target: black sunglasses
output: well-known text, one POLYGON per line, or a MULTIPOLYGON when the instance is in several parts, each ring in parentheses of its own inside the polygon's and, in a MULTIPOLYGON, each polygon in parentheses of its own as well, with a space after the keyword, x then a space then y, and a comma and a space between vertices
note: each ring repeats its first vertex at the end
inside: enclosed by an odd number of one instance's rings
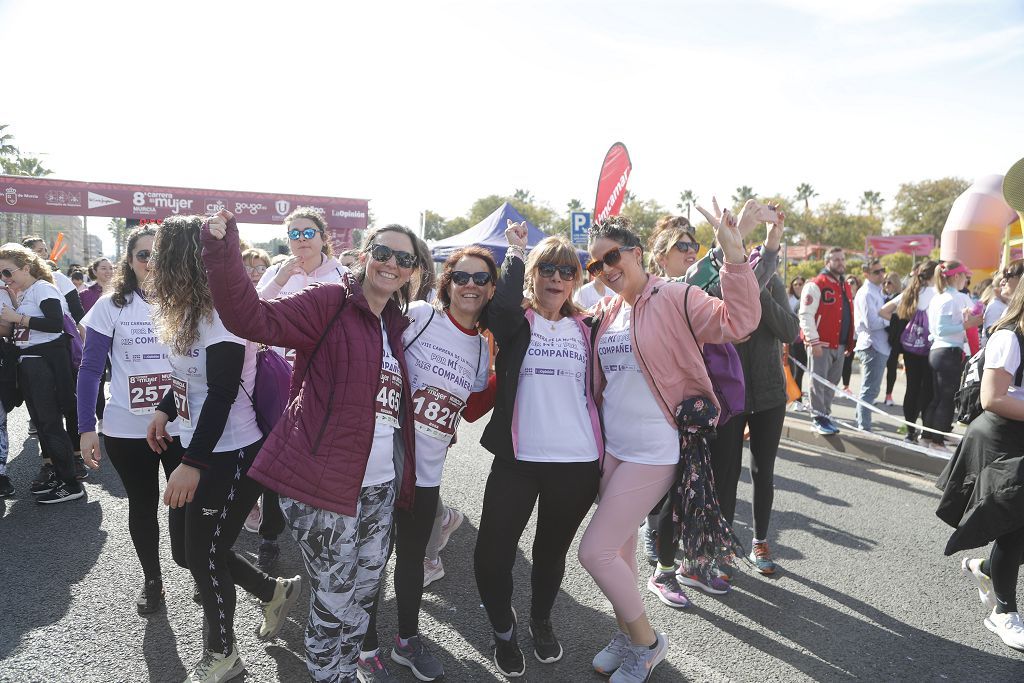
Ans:
POLYGON ((484 286, 491 282, 491 274, 488 272, 475 272, 471 274, 464 271, 452 271, 451 275, 451 279, 454 284, 458 286, 464 286, 468 284, 471 278, 476 286, 484 286))
POLYGON ((141 250, 135 254, 135 259, 141 262, 145 263, 149 261, 153 253, 149 250, 141 250))
POLYGON ((408 252, 395 250, 382 244, 371 244, 367 250, 374 259, 381 263, 385 263, 394 256, 399 267, 408 269, 416 266, 417 262, 417 255, 408 252))
POLYGON ((1019 269, 1015 269, 1013 270, 1004 270, 1001 276, 1005 279, 1020 278, 1023 272, 1019 269))
POLYGON ((12 278, 13 274, 11 270, 7 269, 2 269, 4 270, 0 271, 0 276, 4 277, 5 278, 12 278))
POLYGON ((700 249, 700 243, 693 241, 686 241, 680 240, 673 245, 678 251, 684 253, 688 251, 698 252, 700 249))
POLYGON ((578 268, 571 265, 558 265, 547 262, 538 263, 537 269, 541 277, 548 278, 554 277, 556 270, 563 280, 575 280, 578 268))
POLYGON ((288 237, 292 240, 298 240, 301 236, 308 240, 309 240, 316 236, 319 231, 315 228, 307 228, 302 230, 296 229, 292 229, 288 230, 288 237))
POLYGON ((885 268, 877 269, 869 271, 874 275, 883 274, 886 272, 886 271, 887 270, 885 268))
POLYGON ((624 246, 615 248, 606 253, 602 258, 591 260, 586 267, 587 271, 591 276, 595 276, 599 274, 603 271, 605 265, 613 267, 617 265, 621 259, 622 251, 630 251, 638 247, 626 247, 624 246))

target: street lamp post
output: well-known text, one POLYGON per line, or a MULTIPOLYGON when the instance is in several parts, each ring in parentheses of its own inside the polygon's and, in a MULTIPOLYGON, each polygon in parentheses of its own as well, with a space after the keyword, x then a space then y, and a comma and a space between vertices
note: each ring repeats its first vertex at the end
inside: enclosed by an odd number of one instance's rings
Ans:
POLYGON ((907 244, 912 248, 912 273, 916 266, 916 249, 921 243, 917 239, 912 241, 907 244))

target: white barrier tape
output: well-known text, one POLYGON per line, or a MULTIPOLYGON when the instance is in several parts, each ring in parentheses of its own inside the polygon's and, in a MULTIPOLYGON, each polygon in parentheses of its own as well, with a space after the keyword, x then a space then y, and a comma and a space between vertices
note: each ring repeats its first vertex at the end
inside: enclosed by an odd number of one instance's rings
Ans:
MULTIPOLYGON (((892 422, 904 425, 919 431, 925 431, 960 440, 964 437, 960 434, 944 432, 907 421, 894 416, 879 408, 845 392, 836 385, 809 370, 807 366, 789 355, 790 360, 798 367, 802 369, 807 376, 831 389, 838 395, 866 408, 892 422)), ((812 406, 806 405, 809 412, 832 420, 831 416, 815 411, 812 406)), ((864 434, 870 434, 875 437, 880 435, 854 427, 864 434)), ((908 442, 900 442, 908 447, 915 445, 908 442)))

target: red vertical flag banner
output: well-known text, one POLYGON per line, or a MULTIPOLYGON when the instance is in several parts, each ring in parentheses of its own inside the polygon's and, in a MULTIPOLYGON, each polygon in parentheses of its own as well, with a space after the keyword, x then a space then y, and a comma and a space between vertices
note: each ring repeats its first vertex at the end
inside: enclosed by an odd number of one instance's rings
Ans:
POLYGON ((593 222, 597 223, 619 213, 625 196, 627 182, 632 168, 630 157, 624 143, 616 142, 611 146, 606 155, 601 170, 598 183, 593 222))

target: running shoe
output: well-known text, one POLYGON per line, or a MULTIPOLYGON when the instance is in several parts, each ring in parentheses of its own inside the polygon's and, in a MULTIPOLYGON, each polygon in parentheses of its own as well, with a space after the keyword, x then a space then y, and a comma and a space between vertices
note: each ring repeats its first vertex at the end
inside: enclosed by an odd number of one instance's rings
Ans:
POLYGON ((80 455, 76 455, 74 462, 75 480, 81 481, 89 477, 90 471, 85 465, 83 457, 80 455))
POLYGON ((441 559, 439 555, 436 562, 432 562, 429 558, 424 558, 423 564, 424 568, 424 577, 423 586, 425 587, 445 576, 445 570, 441 559))
POLYGON ((610 679, 611 683, 646 683, 650 678, 656 666, 665 659, 668 651, 668 640, 666 635, 658 632, 656 643, 652 646, 630 646, 627 650, 624 660, 621 665, 612 675, 610 679))
POLYGON ((593 660, 592 665, 596 672, 606 676, 610 675, 621 666, 626 656, 626 653, 630 646, 629 636, 618 629, 610 643, 597 654, 593 660))
POLYGON ((395 644, 391 652, 391 659, 398 664, 408 667, 419 681, 434 681, 444 677, 444 669, 441 663, 428 649, 419 635, 409 637, 407 645, 402 646, 399 638, 396 635, 395 644))
POLYGON ((149 614, 158 611, 164 603, 164 588, 161 579, 153 579, 145 582, 144 586, 137 601, 137 610, 140 615, 149 614))
POLYGON ((507 677, 518 677, 523 675, 525 671, 525 658, 517 642, 518 633, 517 615, 513 607, 513 626, 510 638, 506 640, 500 637, 495 633, 493 637, 495 645, 494 658, 495 665, 500 672, 507 677))
POLYGON ((262 511, 258 502, 257 501, 249 512, 243 525, 244 529, 252 533, 258 533, 262 520, 262 511))
POLYGON ((716 576, 709 579, 702 578, 696 571, 692 569, 684 571, 681 566, 677 571, 677 579, 679 583, 699 589, 706 593, 714 595, 720 595, 728 593, 731 587, 729 583, 716 576))
POLYGON ((534 643, 534 651, 536 659, 541 663, 548 664, 556 662, 562 658, 563 650, 561 645, 554 633, 550 619, 530 619, 529 631, 534 643))
POLYGON ((841 431, 839 426, 831 416, 825 418, 833 431, 833 434, 837 434, 841 431))
POLYGON ((884 401, 884 405, 889 406, 894 406, 895 404, 892 394, 886 394, 885 397, 884 401))
POLYGON ((1018 612, 998 613, 994 611, 984 620, 985 626, 992 632, 999 636, 1006 645, 1016 650, 1024 651, 1024 624, 1018 612))
POLYGON ((762 542, 758 543, 754 543, 749 559, 755 566, 758 572, 764 575, 771 575, 775 573, 777 567, 773 560, 771 552, 767 542, 762 542))
POLYGON ((439 540, 438 553, 445 548, 453 532, 459 528, 464 520, 464 515, 458 510, 454 508, 446 506, 441 528, 439 540))
POLYGON ((78 499, 84 496, 84 489, 76 481, 73 485, 63 482, 58 482, 55 488, 46 493, 43 493, 36 498, 36 503, 45 505, 62 503, 78 499))
POLYGON ((656 571, 648 582, 648 590, 655 594, 661 602, 671 607, 678 608, 685 608, 690 605, 690 601, 680 586, 674 571, 656 571))
POLYGON ((273 639, 279 632, 285 623, 287 614, 301 593, 301 577, 297 575, 290 579, 277 578, 273 596, 269 602, 263 603, 264 620, 257 632, 258 637, 263 640, 273 639))
POLYGON ((0 498, 5 498, 14 496, 15 492, 15 488, 7 475, 0 475, 0 498))
POLYGON ((657 530, 651 527, 645 522, 642 531, 644 542, 644 552, 648 561, 652 566, 656 566, 658 562, 657 541, 657 530))
POLYGON ((813 425, 816 432, 821 435, 832 435, 837 433, 838 431, 828 418, 821 416, 815 416, 813 419, 813 425))
POLYGON ((47 493, 57 486, 59 482, 56 477, 52 464, 44 463, 41 468, 37 476, 30 484, 30 492, 34 495, 38 495, 47 493))
POLYGON ((356 672, 357 680, 361 683, 393 683, 399 680, 391 675, 385 663, 378 655, 375 655, 367 660, 362 659, 361 657, 357 658, 357 668, 356 672))
POLYGON ((266 573, 271 574, 275 564, 280 554, 279 544, 275 541, 263 539, 260 544, 257 556, 257 567, 262 571, 266 573))
POLYGON ((734 555, 730 554, 728 557, 718 563, 717 570, 719 578, 729 582, 733 581, 736 571, 736 567, 734 561, 734 555))
POLYGON ((220 653, 207 650, 202 658, 194 667, 183 683, 220 683, 231 679, 243 672, 244 665, 237 652, 237 645, 233 642, 230 654, 225 655, 220 653))
POLYGON ((994 609, 997 603, 992 584, 991 578, 982 571, 983 560, 979 559, 963 558, 961 565, 961 571, 967 577, 973 580, 976 585, 978 590, 979 599, 988 609, 994 609))

